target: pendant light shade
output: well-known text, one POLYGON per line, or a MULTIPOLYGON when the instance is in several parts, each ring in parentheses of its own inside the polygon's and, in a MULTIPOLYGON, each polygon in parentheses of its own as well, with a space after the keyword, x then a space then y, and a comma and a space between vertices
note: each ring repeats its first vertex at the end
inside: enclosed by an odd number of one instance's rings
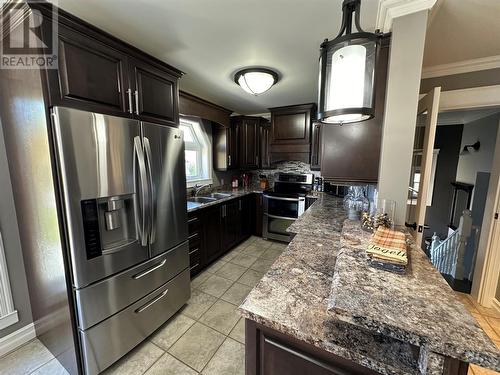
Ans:
POLYGON ((319 65, 319 91, 318 120, 323 123, 332 124, 343 124, 364 121, 374 117, 375 107, 374 93, 376 61, 380 35, 378 34, 364 32, 359 25, 359 18, 360 0, 343 0, 343 17, 341 30, 336 38, 330 41, 326 40, 321 44, 319 65), (359 32, 351 34, 353 13, 356 13, 355 24, 359 32))
POLYGON ((274 71, 270 69, 264 68, 249 68, 238 71, 235 75, 234 80, 244 91, 253 95, 258 95, 263 93, 269 90, 272 86, 278 82, 278 74, 274 71))

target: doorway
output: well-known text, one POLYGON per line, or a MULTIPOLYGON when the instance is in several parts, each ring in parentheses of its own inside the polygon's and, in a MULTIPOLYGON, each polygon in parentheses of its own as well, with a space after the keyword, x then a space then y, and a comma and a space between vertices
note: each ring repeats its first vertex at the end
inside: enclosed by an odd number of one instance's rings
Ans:
POLYGON ((494 172, 495 154, 500 152, 499 130, 500 116, 500 106, 496 107, 440 111, 438 117, 434 147, 434 168, 429 190, 425 220, 426 224, 422 244, 431 260, 443 275, 453 289, 466 293, 472 292, 478 262, 485 262, 484 257, 479 256, 482 236, 487 233, 491 223, 487 207, 489 197, 497 190, 490 187, 498 177, 494 172))

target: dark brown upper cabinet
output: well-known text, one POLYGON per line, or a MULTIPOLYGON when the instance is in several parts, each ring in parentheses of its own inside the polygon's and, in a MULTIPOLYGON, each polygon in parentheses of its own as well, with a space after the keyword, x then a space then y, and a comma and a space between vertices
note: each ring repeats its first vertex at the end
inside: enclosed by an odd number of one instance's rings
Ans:
POLYGON ((104 109, 115 112, 122 113, 128 111, 125 91, 128 86, 127 78, 127 56, 123 53, 84 35, 75 32, 61 25, 59 29, 59 70, 51 72, 51 92, 52 104, 87 108, 91 110, 99 111, 104 109))
POLYGON ((132 101, 135 105, 133 109, 134 114, 140 119, 146 121, 158 122, 176 126, 179 120, 178 111, 178 98, 177 77, 137 59, 130 60, 130 73, 132 96, 132 101))
POLYGON ((321 170, 322 145, 322 124, 318 123, 314 123, 312 127, 311 146, 311 170, 321 170))
POLYGON ((286 160, 297 160, 310 163, 311 135, 311 124, 316 115, 316 104, 304 104, 282 107, 270 108, 271 114, 271 146, 270 144, 271 163, 286 160))
POLYGON ((240 116, 236 116, 231 118, 232 126, 237 127, 238 135, 239 167, 240 168, 245 169, 258 168, 260 161, 259 152, 260 144, 259 146, 260 125, 261 117, 240 116))
POLYGON ((386 36, 382 39, 377 61, 377 66, 375 88, 375 117, 363 122, 347 124, 342 126, 334 125, 322 125, 321 134, 323 141, 321 172, 323 177, 340 183, 345 182, 376 183, 378 179, 383 120, 385 107, 385 95, 387 76, 387 70, 389 53, 390 37, 386 36))
MULTIPOLYGON (((179 118, 178 80, 182 72, 99 29, 59 9, 58 14, 58 35, 59 55, 58 68, 46 71, 47 94, 51 106, 64 106, 102 113, 129 117, 177 127, 179 118)), ((31 6, 42 12, 47 19, 52 18, 51 8, 41 2, 31 6)))
POLYGON ((213 123, 213 145, 214 143, 213 152, 213 161, 214 169, 217 170, 223 171, 235 169, 239 167, 238 152, 239 141, 238 140, 238 127, 234 123, 227 127, 223 127, 213 123))
POLYGON ((260 147, 259 153, 260 157, 260 168, 271 168, 270 155, 270 140, 271 126, 269 121, 262 120, 260 127, 260 133, 259 137, 260 147))

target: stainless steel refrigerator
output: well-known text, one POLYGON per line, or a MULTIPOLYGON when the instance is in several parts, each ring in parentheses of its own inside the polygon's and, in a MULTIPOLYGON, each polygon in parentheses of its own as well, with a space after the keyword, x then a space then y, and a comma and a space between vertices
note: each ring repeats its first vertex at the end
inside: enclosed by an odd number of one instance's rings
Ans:
POLYGON ((180 309, 190 296, 190 285, 187 224, 184 149, 182 133, 179 129, 118 117, 55 106, 51 111, 54 156, 58 177, 66 246, 67 273, 70 278, 76 332, 82 366, 86 374, 96 374, 104 370, 142 341, 180 309))

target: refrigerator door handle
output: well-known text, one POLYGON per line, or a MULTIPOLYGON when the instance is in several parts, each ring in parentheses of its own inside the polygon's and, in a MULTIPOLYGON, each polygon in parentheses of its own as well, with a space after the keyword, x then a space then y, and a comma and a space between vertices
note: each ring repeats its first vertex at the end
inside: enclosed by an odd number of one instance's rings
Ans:
POLYGON ((151 225, 149 239, 149 243, 152 244, 155 242, 156 238, 156 192, 154 184, 152 166, 152 155, 150 143, 148 137, 143 138, 146 160, 147 171, 149 182, 151 195, 150 214, 150 221, 151 225))
POLYGON ((134 190, 138 195, 137 181, 135 176, 137 176, 137 164, 138 168, 141 194, 140 204, 138 204, 139 199, 135 199, 134 202, 137 216, 139 220, 135 223, 139 233, 141 246, 147 246, 147 241, 146 218, 149 202, 149 193, 144 156, 143 148, 140 135, 134 138, 134 151, 135 155, 134 160, 134 190))

